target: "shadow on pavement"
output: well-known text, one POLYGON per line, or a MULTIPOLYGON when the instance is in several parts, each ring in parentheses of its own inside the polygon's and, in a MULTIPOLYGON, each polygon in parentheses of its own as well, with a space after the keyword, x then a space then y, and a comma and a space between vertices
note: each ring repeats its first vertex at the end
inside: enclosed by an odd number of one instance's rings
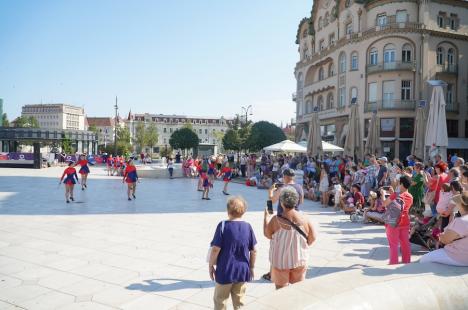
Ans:
POLYGON ((136 290, 146 292, 154 292, 171 291, 185 289, 202 288, 213 287, 216 282, 210 281, 182 280, 180 279, 166 278, 159 279, 144 280, 143 283, 138 283, 132 284, 126 287, 126 289, 131 290, 136 290), (166 284, 163 282, 170 282, 166 284))

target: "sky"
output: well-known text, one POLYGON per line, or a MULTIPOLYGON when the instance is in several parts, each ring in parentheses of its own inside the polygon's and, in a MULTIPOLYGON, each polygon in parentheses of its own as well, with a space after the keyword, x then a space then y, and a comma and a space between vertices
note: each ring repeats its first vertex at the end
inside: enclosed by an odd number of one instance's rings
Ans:
POLYGON ((243 112, 241 107, 252 105, 251 120, 269 120, 277 124, 290 122, 295 114, 295 104, 290 98, 295 89, 294 67, 299 58, 295 41, 298 24, 302 18, 310 14, 313 0, 139 0, 135 1, 103 0, 62 0, 50 1, 0 0, 0 96, 4 101, 4 109, 10 120, 20 115, 22 105, 42 103, 66 103, 84 107, 88 116, 112 116, 116 96, 118 97, 119 115, 126 116, 131 108, 132 113, 178 114, 190 116, 231 117, 243 112))

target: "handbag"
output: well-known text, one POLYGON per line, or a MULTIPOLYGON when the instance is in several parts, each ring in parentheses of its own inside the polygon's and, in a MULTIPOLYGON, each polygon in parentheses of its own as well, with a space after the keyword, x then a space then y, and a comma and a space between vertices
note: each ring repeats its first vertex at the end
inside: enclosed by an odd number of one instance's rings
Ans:
POLYGON ((394 228, 398 226, 400 222, 402 213, 404 206, 404 202, 398 195, 387 207, 383 217, 384 223, 394 228))
MULTIPOLYGON (((206 262, 209 263, 210 261, 212 250, 213 246, 212 248, 211 243, 207 253, 206 262)), ((225 225, 225 221, 222 221, 221 226, 221 235, 223 234, 225 225)))
POLYGON ((426 204, 431 205, 434 203, 435 197, 439 182, 440 178, 440 175, 437 180, 436 186, 434 191, 427 191, 424 196, 423 198, 423 202, 426 204))

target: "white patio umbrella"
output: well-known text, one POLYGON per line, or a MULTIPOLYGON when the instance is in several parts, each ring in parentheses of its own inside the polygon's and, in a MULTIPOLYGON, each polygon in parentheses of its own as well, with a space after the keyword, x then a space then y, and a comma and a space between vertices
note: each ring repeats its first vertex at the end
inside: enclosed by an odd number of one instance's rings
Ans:
POLYGON ((360 121, 358 115, 359 113, 357 104, 352 104, 349 117, 349 131, 346 137, 344 148, 344 155, 351 156, 355 159, 363 159, 363 141, 361 131, 360 121))
POLYGON ((425 140, 425 127, 426 123, 425 114, 425 107, 421 105, 417 108, 416 113, 413 141, 411 153, 420 159, 424 159, 425 140))
POLYGON ((446 160, 446 150, 448 146, 448 137, 446 123, 446 112, 445 114, 446 105, 442 85, 444 84, 436 84, 434 81, 434 86, 430 103, 425 136, 425 146, 429 148, 430 156, 432 157, 438 153, 442 156, 443 160, 446 160))
MULTIPOLYGON (((324 152, 343 152, 344 150, 344 149, 340 147, 325 141, 322 141, 322 148, 324 152)), ((305 147, 307 146, 307 141, 304 140, 298 143, 298 144, 305 147)))
POLYGON ((375 110, 372 114, 372 118, 371 118, 369 126, 368 135, 365 145, 365 152, 369 154, 379 155, 381 151, 381 147, 379 129, 379 120, 378 120, 376 111, 375 110))
POLYGON ((282 152, 301 153, 306 153, 307 151, 306 147, 300 145, 292 141, 288 140, 285 140, 280 142, 263 148, 263 150, 267 151, 276 152, 282 152))
POLYGON ((314 157, 323 155, 322 140, 320 129, 320 121, 318 117, 318 111, 314 111, 309 127, 309 133, 307 147, 307 152, 314 157))

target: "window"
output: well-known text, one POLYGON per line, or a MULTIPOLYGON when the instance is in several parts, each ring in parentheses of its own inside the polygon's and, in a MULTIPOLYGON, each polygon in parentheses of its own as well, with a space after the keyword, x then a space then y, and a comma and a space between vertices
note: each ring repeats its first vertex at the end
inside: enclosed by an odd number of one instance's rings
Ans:
POLYGON ((387 18, 386 14, 379 14, 377 17, 377 25, 380 26, 385 26, 387 23, 387 18))
POLYGON ((370 65, 377 65, 378 59, 378 52, 376 48, 372 48, 370 52, 370 57, 369 61, 370 65))
POLYGON ((351 70, 358 70, 358 56, 357 52, 353 52, 351 56, 351 70))
POLYGON ((353 33, 353 26, 352 22, 348 22, 350 23, 347 23, 345 27, 346 27, 345 31, 347 35, 349 35, 353 33))
POLYGON ((202 134, 202 129, 199 129, 199 134, 202 134))
POLYGON ((382 91, 383 95, 382 97, 383 101, 382 103, 383 107, 392 107, 393 105, 395 84, 394 81, 383 81, 383 86, 382 91))
POLYGON ((384 47, 384 68, 387 69, 391 69, 395 64, 395 51, 396 53, 395 45, 391 44, 389 44, 384 47))
POLYGON ((317 105, 319 109, 319 111, 320 111, 324 110, 324 101, 322 96, 321 95, 318 99, 318 103, 317 105))
POLYGON ((397 10, 396 17, 396 22, 399 23, 403 23, 407 22, 407 11, 405 10, 399 10, 398 12, 397 10))
POLYGON ((368 84, 368 102, 376 102, 377 100, 377 83, 375 82, 373 82, 368 84))
POLYGON ((395 137, 395 130, 396 122, 394 118, 382 118, 380 121, 380 125, 381 137, 395 137))
POLYGON ((329 45, 333 45, 335 42, 335 34, 333 33, 329 35, 329 45))
POLYGON ((357 98, 357 89, 356 87, 352 87, 351 90, 351 97, 352 101, 356 102, 357 98))
POLYGON ((458 137, 458 120, 448 120, 446 121, 447 125, 447 131, 448 137, 458 137))
POLYGON ((412 50, 409 44, 404 44, 402 50, 402 61, 405 62, 411 62, 411 54, 412 50))
POLYGON ((344 107, 345 105, 345 87, 344 85, 339 88, 339 107, 344 107))
POLYGON ((321 51, 325 48, 324 44, 324 40, 323 39, 319 41, 319 51, 321 51))
POLYGON ((400 118, 400 137, 403 138, 413 138, 414 132, 414 119, 412 118, 400 118))
POLYGON ((444 51, 442 47, 438 47, 437 50, 437 63, 438 65, 442 65, 444 62, 444 51))
POLYGON ((448 48, 447 57, 447 61, 448 65, 453 65, 454 63, 454 50, 455 49, 451 48, 449 50, 448 48))
POLYGON ((458 18, 457 14, 450 14, 450 29, 453 30, 457 30, 458 18))
POLYGON ((438 15, 437 19, 437 23, 440 28, 444 28, 444 16, 440 15, 438 15))
POLYGON ((306 112, 307 114, 312 113, 312 109, 313 109, 312 105, 312 101, 310 99, 306 101, 306 112))
POLYGON ((169 130, 171 134, 173 132, 173 128, 171 128, 169 130))
POLYGON ((205 129, 205 134, 208 134, 208 129, 205 129))
POLYGON ((340 73, 342 73, 346 72, 346 57, 345 53, 341 53, 339 59, 339 67, 340 73))
POLYGON ((401 83, 401 100, 411 100, 411 80, 402 80, 401 83))
POLYGON ((366 118, 368 119, 364 119, 364 136, 367 137, 368 137, 368 135, 370 124, 370 119, 366 118))
POLYGON ((446 104, 449 105, 453 105, 454 101, 453 94, 453 84, 449 84, 447 85, 446 98, 446 104))
POLYGON ((329 93, 327 97, 327 109, 333 109, 334 107, 334 100, 333 93, 329 93))
POLYGON ((318 80, 320 81, 324 79, 324 70, 322 66, 319 70, 318 76, 318 80))
POLYGON ((167 132, 167 128, 163 128, 163 133, 166 133, 167 132))
POLYGON ((335 75, 335 70, 334 65, 332 62, 329 66, 328 71, 328 76, 330 77, 335 75))

